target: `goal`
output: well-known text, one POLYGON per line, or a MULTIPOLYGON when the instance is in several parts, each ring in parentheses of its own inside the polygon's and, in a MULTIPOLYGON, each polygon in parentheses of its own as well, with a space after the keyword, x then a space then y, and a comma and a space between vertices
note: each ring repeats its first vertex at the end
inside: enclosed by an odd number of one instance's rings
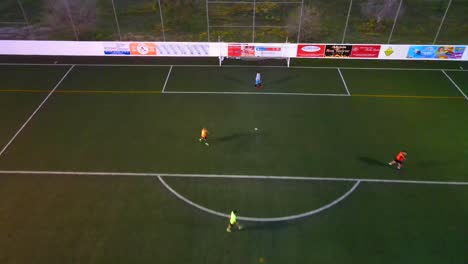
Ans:
POLYGON ((224 57, 219 55, 219 65, 260 65, 283 66, 290 67, 290 58, 288 55, 288 45, 280 44, 265 44, 258 43, 254 44, 226 44, 227 52, 228 56, 224 57))

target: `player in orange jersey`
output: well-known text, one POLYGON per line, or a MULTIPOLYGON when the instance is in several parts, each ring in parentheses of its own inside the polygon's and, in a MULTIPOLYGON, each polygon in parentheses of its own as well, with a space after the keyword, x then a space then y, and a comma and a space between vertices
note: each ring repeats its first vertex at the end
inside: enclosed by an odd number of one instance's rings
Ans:
POLYGON ((209 145, 207 141, 207 138, 209 133, 207 129, 206 128, 202 128, 201 133, 201 138, 199 140, 200 142, 204 142, 206 146, 210 146, 209 145))
POLYGON ((401 169, 405 160, 406 160, 407 152, 403 151, 402 151, 398 153, 393 161, 392 161, 387 164, 392 165, 397 164, 397 169, 401 169))

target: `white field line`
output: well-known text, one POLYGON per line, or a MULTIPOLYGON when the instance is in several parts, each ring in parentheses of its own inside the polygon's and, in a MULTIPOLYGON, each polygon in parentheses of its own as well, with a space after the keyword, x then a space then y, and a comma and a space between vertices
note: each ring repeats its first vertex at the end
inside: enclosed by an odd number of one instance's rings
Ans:
POLYGON ((279 93, 271 92, 218 92, 196 91, 167 91, 163 93, 172 94, 218 94, 239 95, 281 95, 302 96, 332 96, 336 97, 345 96, 350 96, 347 94, 327 94, 305 93, 283 93, 277 92, 279 93))
MULTIPOLYGON (((41 63, 0 63, 0 65, 4 65, 6 66, 10 65, 29 66, 73 66, 71 65, 90 67, 106 67, 104 66, 113 67, 168 67, 172 66, 177 67, 214 67, 219 68, 219 64, 207 65, 195 65, 197 64, 189 65, 179 65, 159 64, 161 65, 151 64, 55 64, 47 63, 49 64, 41 63)), ((371 67, 340 67, 340 69, 353 70, 392 70, 399 71, 397 70, 406 71, 404 70, 413 71, 439 71, 443 70, 448 71, 468 71, 468 69, 442 69, 420 68, 402 68, 390 67, 392 68, 378 67, 373 68, 371 67)), ((336 69, 336 67, 318 66, 291 66, 289 67, 285 66, 261 65, 257 66, 253 65, 222 65, 222 67, 243 68, 283 68, 288 69, 292 68, 303 69, 336 69)))
POLYGON ((467 96, 455 82, 444 70, 441 70, 444 74, 450 81, 458 90, 465 98, 467 101, 468 99, 468 97, 467 96))
POLYGON ((165 93, 165 89, 169 79, 173 66, 172 64, 167 75, 163 88, 161 92, 164 93, 165 93))
POLYGON ((340 76, 344 86, 347 92, 348 96, 351 96, 350 92, 348 88, 345 80, 341 72, 340 68, 337 68, 338 72, 340 76))
MULTIPOLYGON (((351 194, 359 185, 361 181, 357 181, 352 187, 351 189, 341 196, 330 203, 317 209, 309 211, 304 213, 288 216, 268 218, 259 218, 253 217, 239 216, 236 218, 243 221, 254 222, 279 222, 296 220, 298 219, 307 217, 318 213, 330 208, 343 200, 351 194)), ((183 196, 170 187, 162 178, 159 174, 157 177, 162 184, 167 189, 177 197, 188 204, 194 207, 207 213, 225 218, 231 217, 227 214, 216 211, 210 209, 200 205, 183 196)))
POLYGON ((29 117, 20 128, 9 141, 0 152, 0 156, 2 156, 2 155, 15 139, 32 119, 35 115, 38 112, 48 99, 54 92, 68 75, 74 67, 74 65, 72 65, 59 81, 44 99, 36 109, 29 117))
POLYGON ((69 175, 76 176, 80 175, 87 176, 126 176, 149 177, 154 177, 158 176, 167 177, 203 178, 213 178, 236 179, 252 179, 275 180, 288 180, 311 181, 336 181, 357 182, 355 181, 374 183, 410 184, 444 185, 468 185, 468 181, 461 182, 459 181, 432 181, 410 180, 386 179, 351 178, 315 177, 293 176, 277 176, 255 175, 235 175, 213 174, 187 174, 165 173, 148 173, 126 172, 113 172, 69 171, 46 171, 24 170, 0 170, 0 174, 38 175, 69 175))

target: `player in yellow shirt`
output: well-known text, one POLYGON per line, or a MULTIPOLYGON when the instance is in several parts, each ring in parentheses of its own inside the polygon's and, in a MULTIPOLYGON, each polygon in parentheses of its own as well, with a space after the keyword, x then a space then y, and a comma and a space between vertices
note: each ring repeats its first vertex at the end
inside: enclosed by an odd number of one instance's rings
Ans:
POLYGON ((202 128, 201 133, 201 138, 199 140, 200 142, 204 142, 206 146, 210 146, 209 145, 207 141, 207 138, 209 133, 207 129, 206 128, 202 128))
POLYGON ((230 218, 228 226, 226 230, 227 232, 231 232, 231 228, 235 226, 240 230, 242 229, 242 227, 237 221, 237 215, 236 217, 237 211, 233 210, 232 212, 231 210, 230 218))

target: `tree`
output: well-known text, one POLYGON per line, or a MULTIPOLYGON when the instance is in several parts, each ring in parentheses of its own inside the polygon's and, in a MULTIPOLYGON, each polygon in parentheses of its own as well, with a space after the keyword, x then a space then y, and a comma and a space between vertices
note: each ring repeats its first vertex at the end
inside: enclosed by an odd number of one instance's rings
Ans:
MULTIPOLYGON (((386 20, 394 20, 398 7, 400 3, 400 0, 368 0, 367 2, 362 4, 361 9, 362 14, 366 17, 370 19, 375 19, 377 24, 382 24, 386 20)), ((402 13, 402 9, 400 9, 400 14, 402 13)))
POLYGON ((96 10, 97 8, 97 0, 47 0, 44 8, 45 12, 43 19, 46 25, 54 32, 58 34, 65 32, 72 32, 76 38, 80 39, 80 36, 84 35, 91 31, 95 30, 97 22, 96 10))
POLYGON ((318 8, 314 6, 304 6, 302 11, 302 15, 298 17, 297 12, 292 12, 288 18, 288 30, 291 36, 296 36, 300 33, 299 39, 303 42, 310 42, 319 41, 321 34, 321 20, 322 15, 318 8), (302 16, 302 20, 300 32, 299 31, 299 20, 302 16))

